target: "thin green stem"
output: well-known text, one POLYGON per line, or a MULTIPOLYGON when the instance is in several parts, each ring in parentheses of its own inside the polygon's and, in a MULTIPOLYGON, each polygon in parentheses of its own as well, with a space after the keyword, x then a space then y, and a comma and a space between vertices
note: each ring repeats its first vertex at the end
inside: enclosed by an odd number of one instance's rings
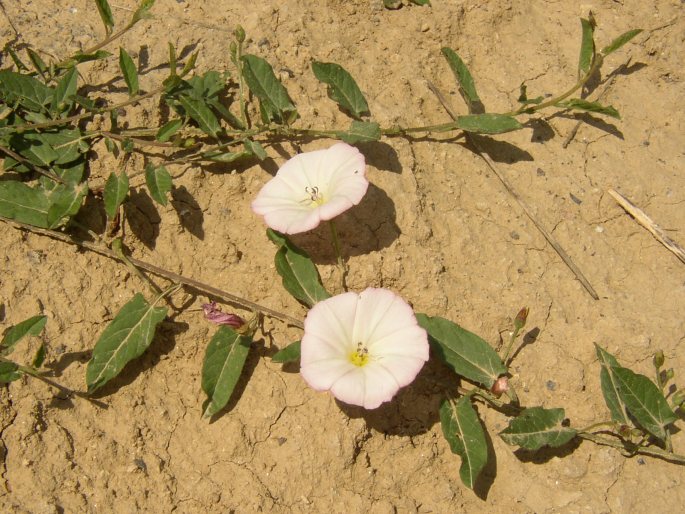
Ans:
POLYGON ((609 446, 617 449, 623 453, 627 453, 631 455, 638 454, 660 458, 674 463, 685 464, 685 456, 680 455, 657 447, 647 447, 637 446, 633 449, 626 448, 624 444, 613 439, 586 432, 578 431, 577 437, 593 442, 599 445, 609 446))
POLYGON ((503 363, 508 366, 509 357, 513 344, 519 333, 520 329, 516 326, 512 332, 511 332, 508 344, 505 352, 502 358, 503 363))
POLYGON ((347 270, 343 260, 341 252, 339 239, 334 221, 330 219, 329 226, 331 231, 332 241, 334 249, 337 259, 338 266, 340 270, 341 276, 341 287, 342 291, 347 292, 346 278, 347 270))
POLYGON ((578 429, 578 432, 591 432, 597 429, 597 428, 604 427, 612 428, 616 426, 616 422, 614 421, 603 421, 595 423, 581 429, 578 429))

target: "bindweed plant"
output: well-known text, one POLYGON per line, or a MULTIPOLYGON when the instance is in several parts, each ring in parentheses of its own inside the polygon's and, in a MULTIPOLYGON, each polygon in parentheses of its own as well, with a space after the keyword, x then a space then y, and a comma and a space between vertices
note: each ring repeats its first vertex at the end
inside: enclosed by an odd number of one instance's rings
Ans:
MULTIPOLYGON (((505 443, 532 451, 566 445, 579 438, 616 448, 626 455, 648 455, 683 464, 685 458, 673 451, 671 435, 685 399, 685 390, 672 387, 673 371, 664 371, 664 354, 654 355, 656 382, 619 364, 615 357, 597 345, 601 389, 608 408, 607 418, 588 427, 573 427, 562 409, 522 405, 515 391, 510 372, 514 346, 527 323, 528 309, 522 309, 515 318, 510 337, 500 354, 482 338, 447 319, 413 311, 408 301, 389 290, 369 288, 359 293, 347 291, 345 276, 354 272, 345 261, 333 218, 360 203, 369 186, 364 155, 353 144, 389 138, 428 135, 498 134, 525 128, 528 119, 544 109, 589 112, 619 118, 616 108, 588 100, 586 85, 598 75, 605 59, 641 32, 629 30, 598 51, 594 39, 595 20, 581 19, 582 35, 577 78, 564 93, 528 97, 526 85, 521 85, 517 108, 505 113, 486 113, 467 65, 453 49, 441 49, 470 113, 431 126, 383 127, 371 117, 368 103, 355 79, 339 64, 313 61, 312 72, 327 88, 328 95, 351 119, 347 127, 301 128, 298 124, 298 110, 266 59, 244 52, 245 32, 238 26, 229 48, 234 74, 195 70, 196 54, 179 63, 176 48, 169 44, 168 76, 156 88, 142 89, 135 62, 123 47, 115 55, 104 49, 149 16, 154 0, 143 0, 123 28, 114 32, 115 22, 107 0, 95 0, 106 33, 101 43, 59 61, 47 63, 30 47, 23 58, 8 44, 2 54, 13 63, 0 72, 0 152, 5 156, 0 184, 0 217, 10 224, 87 248, 117 260, 150 284, 149 294, 136 293, 101 332, 85 371, 86 396, 100 390, 152 344, 157 327, 168 315, 173 295, 183 286, 248 308, 254 314, 247 321, 210 303, 203 306, 206 318, 220 326, 207 345, 202 369, 203 417, 212 418, 224 411, 236 388, 264 314, 304 330, 300 340, 285 346, 271 358, 276 363, 299 362, 303 379, 317 391, 329 391, 341 402, 371 409, 392 400, 398 390, 412 382, 430 356, 443 362, 461 383, 456 394, 445 392, 439 414, 443 433, 453 452, 461 456, 460 478, 472 489, 487 462, 490 444, 474 403, 481 402, 509 417, 508 427, 499 434, 505 443), (122 230, 131 177, 123 170, 109 174, 102 191, 94 191, 90 185, 89 154, 94 145, 102 141, 113 155, 124 157, 152 146, 165 156, 145 160, 144 177, 151 199, 165 206, 174 181, 167 167, 173 164, 255 162, 268 158, 267 150, 278 141, 319 138, 340 140, 328 149, 299 154, 286 162, 252 202, 252 210, 268 224, 267 237, 276 245, 275 266, 285 289, 309 310, 304 321, 128 256, 122 230), (311 230, 324 221, 330 225, 331 239, 340 270, 340 282, 326 288, 312 259, 287 236, 311 230), (102 96, 99 85, 81 83, 78 67, 85 62, 116 58, 130 98, 115 103, 102 96), (160 127, 128 128, 119 124, 119 110, 151 97, 158 98, 161 110, 169 113, 160 127), (105 230, 88 241, 77 236, 83 229, 75 219, 88 196, 100 200, 106 217, 105 230), (171 284, 163 290, 139 270, 143 269, 168 279, 171 284), (104 119, 107 128, 92 123, 96 117, 104 119)), ((48 318, 39 314, 7 330, 0 346, 0 382, 9 383, 27 375, 56 385, 41 368, 47 352, 42 343, 30 365, 16 363, 9 355, 22 339, 39 336, 48 318)))

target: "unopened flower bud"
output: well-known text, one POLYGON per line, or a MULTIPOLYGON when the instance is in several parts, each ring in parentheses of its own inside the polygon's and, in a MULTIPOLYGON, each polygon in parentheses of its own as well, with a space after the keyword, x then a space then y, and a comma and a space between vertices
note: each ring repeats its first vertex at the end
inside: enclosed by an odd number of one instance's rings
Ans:
POLYGON ((238 25, 234 31, 234 35, 236 39, 239 43, 243 43, 245 41, 245 37, 246 37, 245 31, 241 25, 238 25))
POLYGON ((665 361, 664 353, 661 349, 654 354, 653 361, 654 366, 658 369, 662 367, 665 361))
POLYGON ((643 431, 640 429, 636 428, 632 428, 630 431, 632 437, 637 438, 635 439, 642 437, 643 435, 643 431))
POLYGON ((681 406, 685 403, 685 389, 681 389, 681 390, 676 391, 673 395, 671 400, 674 407, 677 408, 681 406))
POLYGON ((674 370, 673 368, 669 368, 665 373, 664 379, 665 378, 664 382, 667 382, 673 379, 674 377, 674 370))
POLYGON ((516 316, 514 321, 514 325, 516 330, 521 330, 525 326, 529 312, 529 307, 525 307, 520 310, 516 316))
POLYGON ((491 389, 492 393, 499 397, 505 392, 509 390, 508 383, 508 379, 505 375, 497 379, 493 385, 491 389))
POLYGON ((235 41, 231 41, 229 45, 229 47, 230 55, 235 59, 237 55, 237 45, 235 41))

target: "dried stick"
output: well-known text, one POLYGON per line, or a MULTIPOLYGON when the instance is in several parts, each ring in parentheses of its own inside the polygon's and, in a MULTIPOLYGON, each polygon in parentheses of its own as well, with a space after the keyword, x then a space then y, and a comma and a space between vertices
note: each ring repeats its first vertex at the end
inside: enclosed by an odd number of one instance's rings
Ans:
MULTIPOLYGON (((494 161, 486 154, 482 150, 476 140, 466 132, 466 139, 475 149, 477 154, 485 161, 488 166, 501 182, 509 193, 516 201, 524 212, 574 274, 586 290, 595 300, 599 300, 599 296, 582 272, 575 264, 567 253, 553 237, 536 218, 532 211, 524 201, 515 191, 512 186, 503 174, 497 168, 494 161)), ((429 81, 427 81, 428 86, 438 99, 453 120, 457 120, 457 116, 451 108, 443 94, 429 81)))
POLYGON ((617 202, 625 210, 641 225, 646 229, 661 243, 669 250, 677 256, 679 260, 685 264, 685 250, 669 237, 665 233, 646 213, 622 195, 613 189, 609 189, 608 192, 617 202))

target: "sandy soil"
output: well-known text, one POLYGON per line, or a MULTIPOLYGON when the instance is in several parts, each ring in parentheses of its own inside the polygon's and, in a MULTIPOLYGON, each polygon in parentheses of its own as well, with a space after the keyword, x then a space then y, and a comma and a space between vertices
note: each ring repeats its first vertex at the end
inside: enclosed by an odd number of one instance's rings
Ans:
MULTIPOLYGON (((296 1, 158 0, 153 19, 140 24, 120 42, 133 55, 145 58, 140 86, 150 89, 164 79, 168 43, 199 49, 198 70, 229 69, 228 43, 235 24, 242 23, 248 34, 247 51, 267 58, 279 73, 300 111, 301 126, 342 127, 348 124, 309 69, 311 59, 339 62, 358 80, 380 125, 421 125, 449 120, 425 82, 434 81, 461 113, 465 110, 439 48, 451 45, 469 64, 486 107, 495 112, 514 107, 520 82, 526 80, 530 95, 562 91, 575 80, 581 16, 594 11, 599 45, 636 26, 647 30, 606 62, 605 74, 627 63, 604 98, 624 116, 621 121, 603 119, 582 127, 567 149, 561 145, 577 121, 559 115, 528 129, 483 142, 483 147, 590 280, 601 298, 596 302, 585 291, 479 156, 455 141, 391 139, 361 147, 367 158, 372 187, 362 203, 339 222, 349 258, 351 289, 387 286, 412 302, 417 311, 448 317, 496 344, 521 306, 530 306, 529 328, 540 330, 535 341, 517 355, 513 380, 525 404, 564 408, 576 427, 609 417, 601 397, 593 342, 607 347, 624 364, 651 376, 651 354, 662 347, 681 384, 685 370, 685 267, 619 208, 605 191, 615 187, 643 208, 681 244, 685 243, 685 117, 682 110, 685 15, 681 1, 433 1, 433 6, 383 10, 380 1, 296 1)), ((685 503, 683 468, 654 459, 622 457, 617 451, 589 444, 520 458, 496 436, 506 419, 481 406, 496 453, 477 495, 463 486, 458 477, 459 461, 442 438, 437 413, 445 370, 433 363, 391 403, 371 412, 341 407, 328 395, 312 392, 295 372, 270 362, 268 354, 301 336, 298 330, 267 319, 267 333, 258 336, 238 403, 211 424, 201 419, 200 370, 205 346, 213 330, 198 308, 207 298, 186 296, 192 307, 163 324, 151 349, 103 391, 97 404, 61 394, 36 380, 22 380, 0 389, 0 430, 3 452, 0 482, 0 510, 18 512, 459 512, 678 512, 685 503)), ((143 187, 133 196, 128 241, 136 256, 299 317, 305 312, 281 287, 273 266, 273 248, 248 205, 261 186, 297 147, 285 143, 264 164, 235 170, 228 166, 192 167, 175 181, 174 201, 166 209, 152 204, 143 187)), ((48 364, 65 386, 82 391, 89 351, 109 319, 143 284, 111 260, 5 226, 0 230, 3 258, 0 291, 7 327, 41 311, 47 313, 48 364)), ((0 44, 15 38, 60 58, 99 40, 103 31, 95 7, 88 1, 2 0, 0 44)), ((318 260, 325 282, 335 277, 328 234, 324 227, 296 240, 318 260)), ((124 117, 133 127, 161 122, 154 101, 127 110, 124 117)), ((80 67, 86 81, 105 83, 118 74, 116 58, 107 63, 80 67)), ((102 148, 91 162, 91 185, 97 187, 117 164, 102 148)), ((135 1, 113 1, 115 18, 124 20, 135 1)), ((125 98, 122 81, 112 83, 112 98, 125 98)), ((319 140, 300 145, 302 150, 322 148, 331 142, 319 140)), ((142 170, 142 158, 133 158, 126 170, 142 170)), ((685 436, 677 434, 673 442, 683 452, 685 436)))

